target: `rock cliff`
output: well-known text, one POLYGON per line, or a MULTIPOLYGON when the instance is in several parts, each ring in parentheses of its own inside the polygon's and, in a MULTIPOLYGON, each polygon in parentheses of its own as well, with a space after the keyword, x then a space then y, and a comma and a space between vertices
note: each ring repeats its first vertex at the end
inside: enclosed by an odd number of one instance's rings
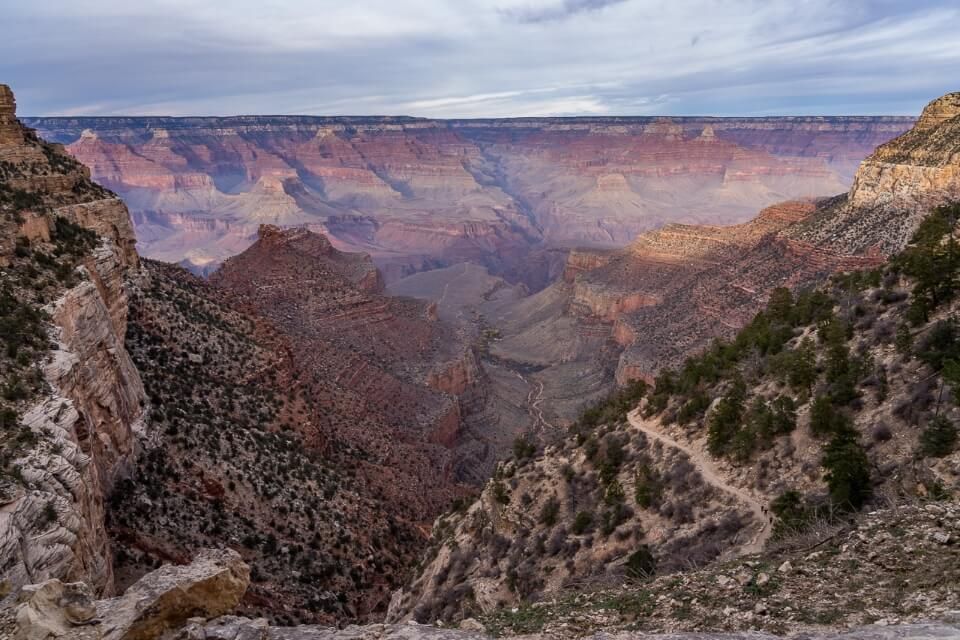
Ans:
POLYGON ((477 378, 469 374, 470 348, 446 323, 431 320, 426 303, 382 295, 380 282, 368 255, 339 252, 322 236, 304 229, 284 230, 265 225, 256 243, 243 253, 229 260, 211 278, 211 283, 268 320, 291 339, 296 365, 314 382, 310 394, 325 406, 338 409, 320 426, 331 440, 378 452, 378 475, 402 473, 403 477, 384 483, 383 490, 405 505, 413 519, 427 517, 449 498, 461 413, 458 397, 477 378))
POLYGON ((113 588, 112 551, 104 524, 105 498, 120 479, 130 473, 136 458, 146 399, 140 377, 126 350, 127 296, 123 279, 138 266, 132 227, 125 207, 115 196, 89 181, 89 173, 56 145, 49 145, 16 121, 12 92, 0 84, 0 206, 4 239, 0 259, 6 268, 3 274, 5 360, 3 506, 0 515, 0 576, 8 591, 49 577, 85 581, 99 594, 109 594, 113 588))
POLYGON ((862 253, 870 249, 888 254, 898 250, 916 227, 926 211, 937 205, 960 199, 960 93, 950 93, 932 102, 925 108, 915 128, 881 146, 861 164, 848 195, 847 201, 836 214, 815 220, 798 234, 804 240, 818 244, 826 244, 848 253, 862 253))

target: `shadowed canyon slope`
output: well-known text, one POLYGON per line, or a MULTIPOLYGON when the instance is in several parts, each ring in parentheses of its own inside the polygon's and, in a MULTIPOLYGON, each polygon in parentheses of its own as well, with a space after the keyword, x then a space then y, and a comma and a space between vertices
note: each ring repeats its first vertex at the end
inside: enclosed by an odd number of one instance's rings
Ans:
POLYGON ((582 246, 620 247, 642 232, 668 222, 730 223, 745 220, 763 206, 787 199, 844 192, 858 162, 881 143, 905 131, 914 120, 900 117, 695 118, 594 118, 436 121, 408 118, 276 117, 212 118, 38 118, 27 122, 92 168, 94 178, 121 194, 132 210, 143 255, 207 271, 253 242, 258 224, 305 225, 326 233, 338 247, 369 252, 390 281, 410 272, 473 259, 495 272, 538 289, 549 282, 550 259, 542 258, 531 268, 529 250, 582 246))

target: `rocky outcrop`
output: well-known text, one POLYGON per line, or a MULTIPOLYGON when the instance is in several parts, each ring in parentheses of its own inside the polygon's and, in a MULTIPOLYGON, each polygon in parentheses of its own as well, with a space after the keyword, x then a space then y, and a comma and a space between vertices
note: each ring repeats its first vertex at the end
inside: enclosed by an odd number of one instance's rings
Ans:
POLYGON ((370 474, 385 477, 399 474, 388 488, 413 518, 431 517, 450 496, 454 485, 450 472, 461 419, 457 398, 451 392, 470 383, 468 347, 447 323, 428 321, 428 303, 384 296, 368 255, 336 251, 325 237, 304 229, 261 228, 259 241, 242 254, 228 260, 210 282, 260 316, 265 317, 290 338, 295 364, 312 383, 311 394, 331 409, 320 426, 330 440, 378 452, 370 474))
POLYGON ((23 139, 23 134, 19 124, 16 118, 16 106, 14 94, 8 86, 4 85, 0 85, 0 145, 7 146, 17 145, 21 143, 23 139))
POLYGON ((54 304, 51 315, 58 332, 59 347, 45 371, 48 382, 64 397, 68 398, 83 417, 84 428, 78 435, 79 444, 97 466, 101 492, 109 493, 119 476, 129 475, 136 456, 137 438, 143 436, 142 419, 145 401, 145 394, 139 375, 124 346, 127 316, 127 299, 123 283, 123 269, 120 254, 111 247, 99 247, 94 253, 88 273, 89 280, 70 290, 54 304))
POLYGON ((801 238, 809 242, 831 246, 847 253, 862 253, 871 249, 887 254, 897 251, 905 243, 927 210, 937 205, 960 199, 960 93, 951 93, 931 102, 924 110, 916 126, 911 130, 881 146, 861 164, 848 195, 847 202, 837 207, 835 214, 813 222, 801 232, 801 238))
POLYGON ((228 550, 204 550, 187 566, 166 565, 142 578, 118 597, 95 601, 89 587, 82 583, 64 583, 56 579, 24 588, 16 619, 18 640, 86 639, 95 640, 153 640, 166 633, 177 632, 192 618, 213 618, 229 612, 236 607, 250 582, 249 568, 235 551, 228 550))
POLYGON ((113 582, 111 551, 104 525, 104 500, 118 478, 130 474, 137 453, 145 396, 140 378, 123 345, 126 328, 126 298, 122 288, 120 259, 116 251, 104 245, 96 253, 90 279, 71 289, 51 307, 51 316, 58 346, 42 369, 52 392, 24 412, 23 422, 39 440, 39 444, 18 462, 26 487, 12 490, 0 516, 0 555, 4 560, 3 575, 11 587, 51 577, 88 581, 98 593, 110 592, 113 582))
POLYGON ((475 355, 472 350, 467 350, 458 358, 449 363, 445 363, 429 373, 427 379, 427 384, 434 389, 453 395, 458 396, 464 393, 468 387, 476 383, 480 375, 479 367, 475 355))

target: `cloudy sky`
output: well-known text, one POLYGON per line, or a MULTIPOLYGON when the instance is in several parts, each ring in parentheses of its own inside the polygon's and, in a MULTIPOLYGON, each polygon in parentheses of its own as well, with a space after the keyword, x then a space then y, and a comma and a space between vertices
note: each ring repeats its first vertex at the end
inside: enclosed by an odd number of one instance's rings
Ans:
POLYGON ((960 87, 960 2, 951 0, 290 0, 0 0, 0 81, 13 86, 23 115, 401 114, 437 117, 690 114, 735 115, 790 114, 916 114, 927 100, 960 87))

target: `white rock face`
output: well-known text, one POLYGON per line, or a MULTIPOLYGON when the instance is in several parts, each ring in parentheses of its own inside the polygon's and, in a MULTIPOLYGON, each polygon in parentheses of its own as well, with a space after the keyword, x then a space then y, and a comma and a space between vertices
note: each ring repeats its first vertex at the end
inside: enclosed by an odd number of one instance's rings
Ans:
POLYGON ((48 309, 54 325, 54 339, 59 346, 43 364, 43 374, 51 390, 24 413, 21 420, 37 437, 37 444, 16 461, 22 477, 22 486, 8 485, 0 496, 0 581, 13 593, 24 585, 54 578, 88 583, 97 595, 113 593, 112 557, 104 522, 104 498, 114 483, 131 469, 137 453, 137 433, 142 430, 145 395, 140 377, 124 347, 127 298, 123 289, 124 257, 116 245, 106 240, 86 263, 88 279, 68 291, 48 309))

